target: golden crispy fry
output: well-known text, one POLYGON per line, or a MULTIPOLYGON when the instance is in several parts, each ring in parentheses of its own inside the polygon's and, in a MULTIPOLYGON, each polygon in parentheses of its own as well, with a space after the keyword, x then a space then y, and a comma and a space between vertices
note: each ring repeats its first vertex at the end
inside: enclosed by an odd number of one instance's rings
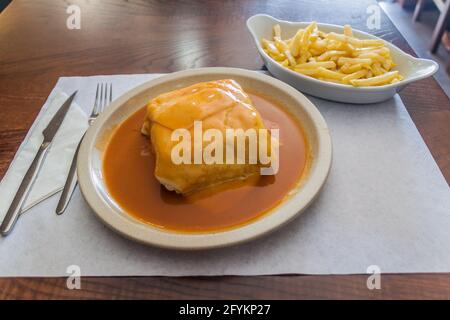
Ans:
POLYGON ((377 76, 385 73, 386 71, 382 68, 380 63, 379 62, 375 62, 371 67, 371 70, 375 76, 377 76))
POLYGON ((302 63, 308 61, 312 56, 311 52, 307 51, 306 51, 301 58, 299 63, 302 63), (303 58, 305 59, 302 59, 303 58))
POLYGON ((282 61, 281 64, 282 65, 286 67, 290 66, 289 65, 289 63, 288 59, 286 59, 282 61))
POLYGON ((331 82, 356 86, 377 86, 395 83, 404 79, 397 71, 391 71, 396 65, 392 59, 390 51, 383 40, 377 39, 359 39, 354 36, 351 26, 345 25, 343 29, 343 34, 332 32, 326 33, 318 29, 316 22, 312 22, 305 29, 299 29, 290 39, 282 39, 282 30, 279 24, 273 26, 273 40, 262 39, 262 47, 269 56, 283 66, 298 73, 321 80, 331 82))
POLYGON ((393 64, 391 59, 386 59, 382 64, 383 68, 387 70, 391 70, 393 68, 393 64))
POLYGON ((274 25, 273 29, 274 37, 281 38, 281 28, 279 24, 275 24, 277 25, 274 25))
POLYGON ((344 83, 348 83, 352 80, 362 78, 368 75, 368 71, 364 69, 350 74, 342 78, 342 80, 344 83))
POLYGON ((324 78, 327 78, 335 80, 342 80, 345 76, 345 74, 334 71, 329 70, 322 67, 319 67, 318 70, 318 75, 324 78))
POLYGON ((316 69, 320 67, 331 69, 336 67, 336 63, 332 61, 328 61, 324 62, 311 62, 299 64, 298 63, 296 67, 303 69, 312 69, 310 68, 316 69))
POLYGON ((362 69, 363 65, 361 63, 357 64, 355 64, 345 63, 340 69, 339 71, 344 72, 342 73, 348 74, 353 73, 362 69))
POLYGON ((398 76, 398 71, 391 71, 379 76, 376 76, 371 78, 350 80, 351 84, 355 86, 368 86, 381 85, 389 83, 398 76))
POLYGON ((352 29, 350 25, 344 25, 344 35, 351 37, 353 37, 353 34, 352 29))
POLYGON ((310 50, 309 48, 309 52, 313 55, 312 56, 316 57, 314 56, 318 56, 325 52, 327 50, 325 47, 325 50, 320 50, 312 48, 310 50))
POLYGON ((384 46, 384 44, 383 40, 373 39, 358 39, 353 37, 347 36, 344 34, 338 34, 333 32, 329 32, 327 36, 328 39, 352 44, 353 46, 361 48, 362 47, 384 46))
POLYGON ((378 54, 373 52, 368 52, 370 53, 364 53, 359 55, 358 58, 367 59, 372 59, 374 61, 378 61, 382 63, 385 63, 387 59, 384 57, 378 54))
POLYGON ((310 49, 314 49, 322 53, 327 50, 327 41, 321 39, 316 41, 312 43, 311 42, 310 49))
POLYGON ((281 54, 274 55, 272 56, 275 60, 280 62, 285 60, 286 58, 286 56, 285 55, 280 53, 281 54))
POLYGON ((390 52, 389 48, 385 47, 375 47, 377 48, 371 47, 367 47, 369 48, 355 48, 353 52, 352 53, 354 57, 356 57, 364 53, 376 53, 386 57, 388 57, 390 56, 390 52))
POLYGON ((310 37, 312 32, 316 27, 316 22, 313 21, 305 30, 301 36, 300 45, 302 49, 307 49, 310 43, 310 37))
POLYGON ((341 66, 347 63, 350 64, 359 64, 366 65, 370 66, 372 63, 372 59, 368 58, 354 58, 340 57, 337 62, 339 66, 341 66))
POLYGON ((310 76, 314 75, 318 73, 318 69, 314 69, 310 68, 309 69, 305 68, 306 69, 302 68, 294 68, 294 72, 295 71, 302 74, 310 76))
POLYGON ((323 81, 330 82, 339 84, 343 84, 344 83, 340 80, 330 79, 328 78, 318 77, 316 78, 323 81))
POLYGON ((286 57, 291 66, 295 66, 296 64, 296 62, 291 53, 289 49, 289 48, 288 44, 284 41, 278 38, 275 38, 275 43, 277 47, 286 57))
POLYGON ((279 54, 279 52, 277 48, 274 43, 266 39, 262 39, 263 48, 267 50, 269 54, 275 54, 275 55, 279 54))
POLYGON ((300 51, 300 41, 302 36, 305 30, 299 29, 293 39, 290 45, 290 49, 293 56, 296 57, 299 55, 300 51))
POLYGON ((346 51, 329 50, 331 51, 327 51, 319 56, 317 58, 318 61, 324 61, 329 60, 334 57, 338 57, 341 56, 346 55, 346 51))

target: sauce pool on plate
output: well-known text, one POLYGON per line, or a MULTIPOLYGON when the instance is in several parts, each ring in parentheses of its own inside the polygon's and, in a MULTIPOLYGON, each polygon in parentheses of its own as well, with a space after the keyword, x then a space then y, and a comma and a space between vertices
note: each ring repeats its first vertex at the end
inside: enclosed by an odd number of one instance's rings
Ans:
POLYGON ((252 93, 248 93, 254 104, 264 119, 268 128, 278 127, 280 135, 279 170, 275 176, 253 176, 243 181, 233 181, 187 196, 183 196, 167 190, 154 178, 155 158, 151 151, 150 140, 141 134, 141 129, 146 113, 146 107, 141 108, 120 124, 112 135, 105 151, 103 159, 103 174, 108 191, 114 200, 123 210, 136 219, 160 228, 177 232, 205 232, 225 230, 249 223, 262 216, 278 205, 298 183, 307 165, 309 154, 307 142, 303 132, 296 120, 274 102, 264 96, 252 93))

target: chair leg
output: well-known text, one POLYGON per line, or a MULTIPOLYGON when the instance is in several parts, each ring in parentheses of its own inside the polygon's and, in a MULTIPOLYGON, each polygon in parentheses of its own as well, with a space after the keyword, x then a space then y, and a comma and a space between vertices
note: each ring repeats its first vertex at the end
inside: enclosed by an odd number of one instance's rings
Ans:
POLYGON ((430 49, 431 53, 435 53, 437 50, 444 32, 447 26, 447 23, 450 11, 450 0, 447 0, 445 4, 444 10, 441 13, 439 17, 438 21, 434 30, 431 42, 430 49))
POLYGON ((413 16, 413 22, 419 21, 421 12, 425 6, 426 0, 418 0, 416 4, 413 16))

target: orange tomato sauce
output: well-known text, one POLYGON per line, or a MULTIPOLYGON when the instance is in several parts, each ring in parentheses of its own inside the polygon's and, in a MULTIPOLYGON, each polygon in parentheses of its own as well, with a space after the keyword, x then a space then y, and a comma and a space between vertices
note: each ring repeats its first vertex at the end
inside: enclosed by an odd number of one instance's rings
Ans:
POLYGON ((275 124, 280 129, 279 170, 275 176, 254 176, 242 181, 229 182, 188 196, 183 196, 167 190, 154 177, 155 158, 151 151, 150 140, 140 133, 146 111, 144 107, 137 111, 117 127, 111 137, 105 151, 103 159, 103 175, 108 191, 117 204, 126 212, 138 220, 166 230, 191 233, 216 231, 233 228, 254 221, 278 205, 298 183, 307 164, 309 150, 306 138, 301 128, 293 117, 275 102, 261 95, 248 93, 269 128, 275 124))

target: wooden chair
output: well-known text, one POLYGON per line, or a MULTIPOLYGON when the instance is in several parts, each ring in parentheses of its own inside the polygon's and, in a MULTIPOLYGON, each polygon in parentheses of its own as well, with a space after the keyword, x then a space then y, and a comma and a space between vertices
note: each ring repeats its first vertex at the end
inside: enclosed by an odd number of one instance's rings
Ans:
MULTIPOLYGON (((434 3, 439 10, 440 14, 438 21, 436 25, 433 33, 430 47, 430 51, 434 54, 437 50, 444 32, 446 30, 448 19, 450 12, 450 0, 445 1, 443 0, 433 0, 434 3)), ((427 0, 418 0, 414 11, 413 18, 414 23, 419 20, 421 12, 425 5, 427 0)))

